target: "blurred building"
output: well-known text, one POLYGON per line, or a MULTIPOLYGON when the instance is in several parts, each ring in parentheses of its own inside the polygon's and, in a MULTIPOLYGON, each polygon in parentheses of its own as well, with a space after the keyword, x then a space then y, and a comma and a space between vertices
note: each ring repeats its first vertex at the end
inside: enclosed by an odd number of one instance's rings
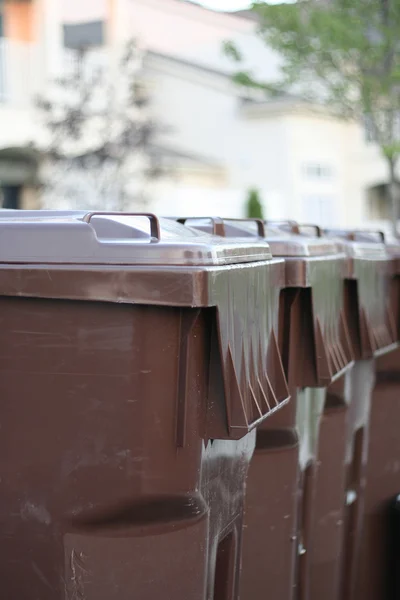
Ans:
POLYGON ((239 67, 222 54, 222 43, 228 40, 235 41, 243 56, 242 68, 250 70, 258 78, 271 79, 278 73, 280 62, 278 56, 264 46, 255 34, 256 23, 247 12, 233 14, 217 13, 181 0, 3 0, 0 4, 0 178, 5 206, 29 207, 41 201, 38 171, 40 159, 30 148, 30 142, 40 135, 35 121, 33 101, 49 79, 62 72, 65 47, 89 46, 110 52, 134 36, 144 51, 144 73, 150 90, 155 118, 168 125, 168 131, 160 137, 158 147, 161 156, 175 166, 173 176, 159 184, 151 208, 163 214, 199 215, 212 214, 242 216, 247 189, 258 187, 269 219, 289 218, 332 225, 339 224, 356 225, 373 220, 378 223, 388 217, 389 212, 383 193, 387 178, 385 163, 361 126, 333 118, 323 110, 290 96, 269 100, 262 94, 240 88, 232 82, 232 75, 239 67))

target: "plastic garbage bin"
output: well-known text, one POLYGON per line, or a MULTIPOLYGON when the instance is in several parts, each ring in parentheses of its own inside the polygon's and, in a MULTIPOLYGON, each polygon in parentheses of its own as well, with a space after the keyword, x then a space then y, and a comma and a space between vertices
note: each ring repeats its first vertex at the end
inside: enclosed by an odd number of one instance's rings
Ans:
POLYGON ((287 288, 285 301, 289 315, 286 328, 287 346, 289 350, 286 363, 291 394, 297 398, 296 424, 300 439, 299 465, 300 469, 300 492, 299 513, 297 517, 298 537, 298 555, 295 598, 309 600, 318 589, 319 597, 328 597, 331 589, 335 582, 332 572, 332 560, 340 544, 340 531, 331 517, 325 521, 325 545, 321 545, 318 573, 315 573, 313 561, 315 543, 320 535, 317 515, 321 501, 320 490, 324 489, 327 498, 331 499, 340 487, 342 475, 340 470, 334 468, 340 460, 340 453, 328 454, 329 460, 322 460, 328 446, 334 444, 344 422, 348 400, 348 388, 346 384, 353 357, 348 334, 343 295, 345 259, 334 243, 320 237, 321 233, 317 226, 307 231, 296 223, 269 224, 270 232, 266 237, 275 256, 283 255, 278 241, 274 242, 278 229, 280 237, 286 231, 287 241, 297 240, 298 252, 286 252, 287 288), (294 278, 293 273, 298 273, 298 282, 294 278))
MULTIPOLYGON (((342 566, 342 587, 339 599, 350 600, 377 596, 359 595, 361 556, 364 552, 362 538, 364 527, 365 495, 368 469, 368 453, 370 429, 369 424, 375 377, 375 358, 391 351, 396 347, 397 331, 390 298, 391 261, 381 237, 364 232, 331 231, 327 234, 334 237, 348 257, 348 270, 346 284, 346 295, 347 319, 356 361, 352 372, 351 389, 351 401, 346 439, 346 491, 345 536, 343 541, 342 566)), ((381 428, 380 435, 385 435, 381 428)))
MULTIPOLYGON (((344 316, 343 294, 345 257, 339 253, 334 243, 316 236, 309 238, 299 235, 298 227, 291 223, 282 223, 271 228, 258 221, 190 219, 185 221, 193 226, 235 239, 246 237, 266 237, 274 255, 285 258, 286 283, 281 295, 280 346, 289 383, 292 401, 286 407, 258 428, 256 450, 251 463, 247 484, 241 592, 241 600, 263 600, 266 594, 273 593, 274 598, 287 599, 297 597, 308 598, 310 563, 309 559, 313 533, 313 517, 320 417, 324 410, 326 389, 333 381, 344 376, 351 364, 352 358, 344 316), (299 578, 301 589, 296 591, 296 582, 299 578), (298 558, 300 570, 297 576, 298 558)), ((337 424, 329 418, 326 434, 331 442, 337 431, 337 424)), ((329 483, 329 489, 335 489, 336 482, 333 478, 329 483)))
POLYGON ((265 240, 225 241, 150 215, 20 213, 0 218, 0 250, 1 356, 0 360, 1 426, 1 507, 0 530, 2 553, 1 579, 4 599, 77 600, 153 600, 161 598, 189 600, 237 599, 245 480, 255 443, 255 426, 279 409, 289 397, 274 333, 279 293, 284 277, 284 261, 273 259, 265 240))
MULTIPOLYGON (((373 389, 370 416, 370 427, 366 476, 364 509, 360 547, 360 557, 356 588, 356 599, 371 600, 377 598, 387 598, 393 600, 398 597, 399 543, 398 530, 398 500, 393 509, 393 499, 397 497, 400 491, 400 440, 398 431, 400 419, 400 349, 378 356, 375 360, 375 383, 373 389)), ((385 246, 391 260, 389 279, 392 320, 395 324, 398 338, 399 293, 400 289, 399 269, 400 244, 393 241, 386 241, 385 246)))

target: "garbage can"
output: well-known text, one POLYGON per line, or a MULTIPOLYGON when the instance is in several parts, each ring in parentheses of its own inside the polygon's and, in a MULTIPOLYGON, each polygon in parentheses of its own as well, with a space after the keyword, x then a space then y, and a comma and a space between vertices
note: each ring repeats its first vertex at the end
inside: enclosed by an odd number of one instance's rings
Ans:
POLYGON ((0 527, 2 554, 1 580, 4 599, 154 600, 160 598, 191 600, 237 598, 238 592, 245 478, 255 443, 255 428, 289 399, 274 332, 284 271, 284 261, 273 259, 265 240, 222 240, 150 215, 120 215, 104 213, 21 214, 0 218, 0 253, 1 351, 0 374, 2 448, 0 474, 2 497, 0 527))
MULTIPOLYGON (((399 544, 398 497, 400 490, 400 442, 398 430, 400 419, 400 351, 398 347, 391 352, 379 355, 375 360, 375 382, 372 394, 368 456, 366 476, 364 510, 360 548, 360 562, 357 575, 356 598, 370 600, 377 598, 397 599, 399 591, 399 544)), ((390 255, 389 292, 391 320, 395 325, 398 340, 398 329, 400 278, 400 246, 398 242, 385 240, 386 251, 390 255)))
MULTIPOLYGON (((346 308, 352 345, 356 360, 351 379, 351 400, 346 437, 346 491, 345 536, 343 541, 342 566, 342 588, 338 598, 347 600, 382 597, 383 590, 376 596, 370 595, 365 586, 367 580, 360 570, 362 562, 361 556, 365 554, 363 535, 365 528, 365 496, 370 466, 369 461, 379 461, 378 455, 372 456, 369 439, 370 432, 371 401, 374 395, 375 367, 374 359, 394 350, 397 345, 397 333, 390 293, 391 261, 381 237, 365 232, 328 231, 327 234, 334 237, 348 257, 348 271, 346 281, 346 308), (366 592, 359 593, 360 586, 366 592)), ((379 428, 379 436, 386 436, 383 429, 379 428)), ((378 470, 386 467, 380 463, 378 470)), ((318 555, 318 546, 314 550, 318 555)), ((371 538, 370 543, 376 544, 371 538)), ((380 412, 377 404, 376 409, 380 412)))
POLYGON ((310 232, 294 223, 270 224, 270 233, 266 237, 275 256, 283 256, 278 243, 273 241, 277 231, 287 233, 287 242, 297 240, 298 252, 286 252, 286 282, 288 287, 285 300, 288 316, 286 328, 287 345, 289 349, 286 365, 291 393, 297 397, 296 425, 300 438, 299 466, 300 470, 299 493, 299 510, 297 518, 298 553, 295 597, 308 600, 317 593, 319 598, 329 596, 335 584, 332 562, 340 544, 340 533, 331 515, 324 522, 325 545, 321 546, 319 568, 315 573, 313 560, 316 538, 320 537, 318 514, 319 504, 325 499, 332 500, 340 486, 342 474, 335 466, 340 462, 340 452, 326 452, 327 446, 332 447, 341 431, 345 417, 348 403, 348 387, 347 382, 353 358, 346 321, 343 292, 345 259, 335 244, 321 237, 320 229, 314 226, 310 232), (321 498, 320 490, 324 490, 325 498, 321 498), (298 281, 294 278, 293 273, 298 273, 298 281), (321 460, 326 453, 328 460, 321 460))
MULTIPOLYGON (((269 589, 275 598, 286 599, 297 597, 308 598, 309 588, 310 562, 309 558, 313 537, 315 486, 318 465, 316 461, 319 434, 320 418, 325 406, 326 389, 333 381, 342 379, 351 364, 352 358, 344 316, 343 292, 345 257, 339 253, 335 243, 317 236, 306 238, 292 222, 269 227, 260 222, 225 219, 212 222, 214 233, 237 239, 249 236, 266 238, 274 255, 285 258, 286 284, 281 293, 280 346, 292 398, 288 406, 258 427, 256 450, 251 463, 247 484, 241 591, 241 600, 263 600, 269 589), (296 590, 296 581, 300 581, 300 590, 296 590)), ((185 222, 211 232, 209 220, 192 219, 185 222)), ((336 421, 329 419, 326 436, 332 442, 337 431, 336 421)), ((329 490, 340 488, 334 479, 328 480, 329 490)), ((331 541, 330 548, 339 546, 331 541)))

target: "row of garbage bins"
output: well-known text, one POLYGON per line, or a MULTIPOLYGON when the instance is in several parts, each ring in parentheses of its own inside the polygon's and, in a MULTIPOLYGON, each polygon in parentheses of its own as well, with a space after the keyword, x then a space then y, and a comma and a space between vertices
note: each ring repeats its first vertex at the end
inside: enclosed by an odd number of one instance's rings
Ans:
POLYGON ((0 434, 1 438, 0 501, 1 573, 3 596, 9 600, 336 600, 379 600, 399 597, 400 535, 399 505, 400 483, 400 245, 375 232, 323 231, 317 227, 234 219, 176 219, 112 213, 4 211, 0 212, 0 434))

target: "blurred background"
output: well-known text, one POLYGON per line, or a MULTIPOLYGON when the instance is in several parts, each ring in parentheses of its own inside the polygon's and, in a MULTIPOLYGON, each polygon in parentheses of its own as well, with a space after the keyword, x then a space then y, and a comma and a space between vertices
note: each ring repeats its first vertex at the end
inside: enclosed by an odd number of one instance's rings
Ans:
POLYGON ((32 209, 37 208, 71 209, 146 210, 169 216, 214 215, 237 217, 260 214, 269 219, 291 219, 322 224, 387 228, 391 213, 385 192, 388 181, 387 167, 369 129, 360 122, 336 117, 322 107, 293 94, 267 95, 263 90, 238 84, 233 78, 238 66, 222 49, 228 41, 240 49, 243 65, 255 77, 266 81, 276 77, 282 62, 278 53, 269 48, 257 34, 258 18, 243 2, 206 2, 202 5, 184 0, 1 0, 0 5, 0 179, 2 208, 32 209))

